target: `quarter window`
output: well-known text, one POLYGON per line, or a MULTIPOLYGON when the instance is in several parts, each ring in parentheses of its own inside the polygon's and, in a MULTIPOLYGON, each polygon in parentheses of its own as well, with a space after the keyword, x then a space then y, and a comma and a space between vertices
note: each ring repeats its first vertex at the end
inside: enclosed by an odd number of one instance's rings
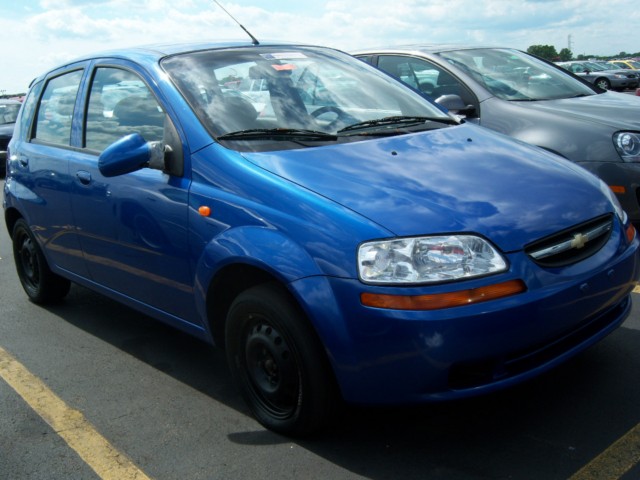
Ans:
POLYGON ((164 112, 149 89, 139 76, 132 72, 126 70, 109 67, 97 68, 92 82, 86 118, 85 137, 84 147, 92 150, 101 151, 114 142, 130 133, 138 133, 143 136, 146 141, 162 141, 164 130, 164 112))
POLYGON ((40 102, 36 124, 35 139, 44 142, 69 146, 71 141, 71 127, 74 108, 80 82, 83 74, 80 69, 51 79, 46 86, 40 102))

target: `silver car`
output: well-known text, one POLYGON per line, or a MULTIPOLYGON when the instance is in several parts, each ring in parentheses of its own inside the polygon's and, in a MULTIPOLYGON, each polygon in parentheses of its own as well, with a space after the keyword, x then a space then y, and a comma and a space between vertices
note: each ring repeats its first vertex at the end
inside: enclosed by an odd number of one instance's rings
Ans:
POLYGON ((631 70, 616 69, 616 67, 612 65, 608 68, 593 62, 569 61, 571 62, 557 62, 558 65, 592 83, 598 87, 605 90, 613 89, 616 90, 624 90, 638 87, 638 77, 637 73, 631 70))
POLYGON ((640 97, 621 93, 601 90, 590 83, 545 60, 514 49, 432 45, 412 45, 399 47, 363 49, 352 53, 357 57, 389 73, 415 89, 435 99, 437 103, 473 122, 551 151, 576 163, 603 179, 617 195, 635 225, 640 223, 640 97))

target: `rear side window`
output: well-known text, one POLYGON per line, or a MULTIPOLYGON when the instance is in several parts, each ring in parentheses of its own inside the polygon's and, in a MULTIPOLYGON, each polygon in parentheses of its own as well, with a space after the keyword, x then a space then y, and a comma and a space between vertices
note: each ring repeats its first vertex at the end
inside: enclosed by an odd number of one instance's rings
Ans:
POLYGON ((39 104, 34 139, 41 141, 66 146, 70 146, 71 132, 71 126, 74 108, 80 82, 83 74, 80 69, 54 78, 47 83, 39 104))
POLYGON ((162 109, 144 82, 135 73, 122 69, 110 67, 103 67, 97 69, 92 82, 86 118, 84 147, 92 150, 101 151, 114 142, 130 133, 139 133, 147 141, 163 141, 165 115, 162 109))

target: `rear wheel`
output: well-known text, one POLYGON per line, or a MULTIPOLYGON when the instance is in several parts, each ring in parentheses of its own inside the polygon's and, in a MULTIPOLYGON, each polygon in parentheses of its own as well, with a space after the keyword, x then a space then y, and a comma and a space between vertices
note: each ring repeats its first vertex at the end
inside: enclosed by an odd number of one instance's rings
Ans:
POLYGON ((327 424, 333 416, 337 402, 337 397, 334 378, 324 351, 318 338, 305 316, 284 290, 276 285, 268 284, 254 287, 240 294, 233 303, 229 312, 226 329, 226 342, 227 356, 232 374, 246 402, 257 420, 267 428, 284 434, 297 436, 312 433, 327 424))
POLYGON ((12 235, 14 258, 18 275, 23 288, 31 300, 36 303, 45 303, 62 299, 70 290, 70 281, 53 273, 50 269, 42 252, 35 238, 28 225, 23 219, 19 219, 14 226, 12 235))

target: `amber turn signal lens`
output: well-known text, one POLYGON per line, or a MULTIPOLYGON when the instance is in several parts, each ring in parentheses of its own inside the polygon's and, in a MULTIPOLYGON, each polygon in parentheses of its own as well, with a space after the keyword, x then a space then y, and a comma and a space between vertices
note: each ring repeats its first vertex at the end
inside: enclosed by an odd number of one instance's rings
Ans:
POLYGON ((626 193, 626 190, 624 186, 622 186, 610 185, 609 187, 614 193, 618 194, 622 194, 626 193))
POLYGON ((449 308, 483 302, 518 294, 527 290, 526 286, 522 280, 512 280, 506 282, 477 288, 445 293, 410 296, 365 293, 361 293, 361 303, 366 306, 378 308, 402 310, 432 310, 449 308))
POLYGON ((631 243, 635 237, 636 233, 636 231, 635 227, 631 224, 630 223, 626 230, 626 236, 629 243, 631 243))

